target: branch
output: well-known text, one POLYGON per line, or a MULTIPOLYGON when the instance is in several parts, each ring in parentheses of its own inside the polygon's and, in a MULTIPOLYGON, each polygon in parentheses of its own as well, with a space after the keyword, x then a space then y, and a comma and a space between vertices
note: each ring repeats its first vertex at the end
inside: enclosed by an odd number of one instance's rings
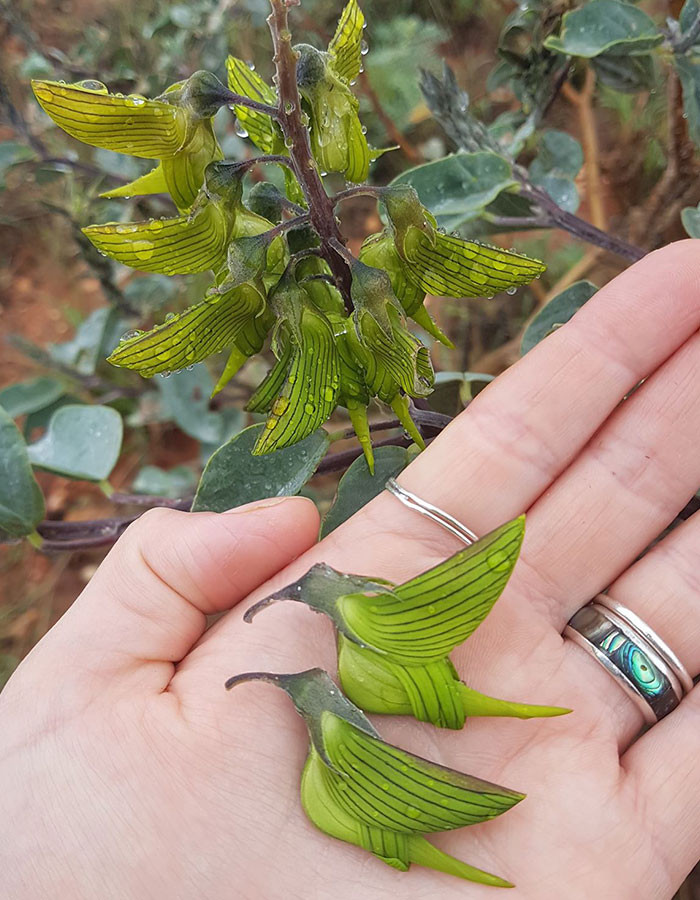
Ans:
MULTIPOLYGON (((128 526, 144 513, 140 512, 129 516, 79 521, 61 521, 45 520, 38 525, 36 530, 42 539, 41 550, 47 552, 93 549, 109 545, 118 539, 128 526)), ((116 503, 137 505, 152 508, 162 507, 180 510, 190 510, 192 497, 173 499, 150 495, 131 494, 116 492, 109 498, 116 503)), ((352 448, 338 453, 327 453, 313 476, 341 470, 348 466, 363 453, 362 448, 352 448)), ((452 421, 452 417, 429 410, 423 410, 413 406, 410 413, 417 425, 440 432, 452 421)), ((399 446, 408 447, 413 441, 404 434, 373 443, 375 449, 384 446, 399 446)), ((396 418, 370 425, 370 431, 380 431, 402 426, 396 418)), ((355 434, 351 428, 343 436, 351 437, 355 434)), ((432 441, 430 436, 425 443, 432 441)))
POLYGON ((686 52, 697 42, 700 37, 700 12, 698 12, 690 28, 677 39, 674 41, 672 38, 671 42, 674 53, 681 54, 686 52))
POLYGON ((518 165, 514 165, 513 170, 514 175, 521 185, 523 195, 534 202, 539 208, 547 214, 549 221, 549 227, 556 226, 578 238, 603 249, 617 254, 634 262, 646 256, 646 251, 598 228, 579 217, 560 208, 544 190, 535 185, 530 181, 526 171, 518 165))
POLYGON ((606 218, 603 201, 603 193, 599 162, 599 146, 595 119, 592 102, 595 85, 595 74, 593 68, 589 66, 586 70, 583 88, 577 92, 570 83, 563 84, 562 93, 577 109, 581 131, 588 196, 593 224, 602 230, 606 229, 606 218))
POLYGON ((342 243, 342 237, 335 218, 334 205, 326 193, 311 151, 308 132, 301 119, 301 101, 296 78, 297 55, 291 44, 291 33, 289 29, 287 0, 270 0, 272 11, 267 20, 273 43, 279 101, 276 116, 284 135, 295 174, 300 184, 309 209, 311 222, 319 235, 323 252, 346 304, 350 304, 350 273, 342 259, 332 247, 330 241, 336 239, 342 243))
POLYGON ((227 90, 224 94, 220 94, 225 103, 233 105, 240 105, 265 114, 275 119, 279 119, 279 110, 277 107, 268 105, 239 94, 227 90))

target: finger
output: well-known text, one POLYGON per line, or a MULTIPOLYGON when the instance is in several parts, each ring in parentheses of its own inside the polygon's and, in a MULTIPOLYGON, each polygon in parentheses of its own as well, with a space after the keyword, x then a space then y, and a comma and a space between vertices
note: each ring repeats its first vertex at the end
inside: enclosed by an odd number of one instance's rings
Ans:
MULTIPOLYGON (((636 805, 655 837, 655 843, 668 868, 672 881, 679 883, 700 857, 700 780, 697 776, 697 762, 700 755, 700 687, 696 687, 682 701, 678 708, 654 726, 626 751, 621 764, 628 774, 626 789, 635 793, 638 799, 636 805)), ((643 599, 648 598, 650 623, 664 638, 672 625, 677 626, 676 643, 670 645, 696 677, 700 669, 700 652, 698 646, 698 610, 700 606, 700 583, 698 579, 698 564, 700 560, 700 514, 696 515, 675 530, 641 561, 633 582, 631 572, 616 588, 616 596, 628 590, 643 599), (688 633, 687 638, 681 634, 684 628, 688 633)))
POLYGON ((262 582, 314 543, 318 532, 318 515, 312 502, 303 498, 276 498, 223 513, 186 513, 165 509, 150 510, 137 520, 116 544, 73 606, 38 646, 35 656, 37 666, 52 669, 59 665, 80 675, 87 670, 108 678, 151 662, 162 663, 153 670, 152 685, 160 691, 172 676, 173 662, 180 660, 205 631, 206 616, 230 608, 262 582))
MULTIPOLYGON (((700 335, 694 336, 645 382, 613 415, 578 458, 528 512, 528 528, 520 565, 513 578, 519 592, 531 597, 536 607, 542 609, 560 633, 571 615, 610 584, 610 595, 635 611, 654 628, 659 604, 644 590, 635 596, 639 570, 658 570, 655 553, 611 585, 668 524, 696 490, 700 480, 700 458, 695 450, 700 440, 700 395, 696 386, 696 373, 700 364, 700 335)), ((611 677, 597 682, 602 691, 601 700, 615 704, 615 724, 621 747, 626 746, 642 725, 642 715, 629 698, 620 699, 621 691, 611 677)), ((685 638, 691 644, 700 640, 700 618, 682 616, 674 623, 660 623, 659 631, 672 647, 685 638)), ((570 646, 583 681, 590 667, 600 667, 578 647, 570 646)), ((667 603, 689 614, 695 599, 664 595, 667 603)))
MULTIPOLYGON (((694 678, 700 673, 700 581, 697 570, 700 562, 700 514, 696 514, 676 528, 622 575, 610 585, 608 592, 610 596, 639 615, 647 625, 665 641, 694 678)), ((617 717, 621 749, 626 749, 639 731, 642 724, 642 717, 630 700, 623 716, 619 709, 617 717)), ((619 698, 626 697, 609 677, 606 690, 615 689, 619 698)), ((582 650, 575 663, 581 668, 585 663, 586 656, 582 650)))

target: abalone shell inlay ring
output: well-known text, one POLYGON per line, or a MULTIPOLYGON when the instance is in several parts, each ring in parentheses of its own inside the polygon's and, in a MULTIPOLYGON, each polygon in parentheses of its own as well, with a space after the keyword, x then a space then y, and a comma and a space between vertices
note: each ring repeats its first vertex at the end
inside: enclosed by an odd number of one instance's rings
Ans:
POLYGON ((564 631, 564 635, 584 649, 599 662, 636 704, 642 713, 647 724, 654 724, 673 710, 693 685, 692 679, 676 656, 659 636, 633 612, 606 595, 601 594, 574 614, 564 631))

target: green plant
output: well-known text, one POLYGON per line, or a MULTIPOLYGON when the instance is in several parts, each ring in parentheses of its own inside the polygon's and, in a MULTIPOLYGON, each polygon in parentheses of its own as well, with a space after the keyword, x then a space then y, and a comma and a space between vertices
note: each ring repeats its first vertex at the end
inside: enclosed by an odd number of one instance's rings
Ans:
MULTIPOLYGON (((72 58, 45 49, 13 12, 9 19, 31 49, 21 76, 35 75, 38 99, 63 128, 97 147, 72 143, 64 152, 58 133, 39 126, 7 96, 1 97, 17 138, 0 145, 0 168, 7 190, 17 172, 33 172, 53 211, 66 221, 110 303, 81 322, 73 340, 40 348, 17 336, 12 341, 48 373, 0 391, 0 404, 22 425, 23 439, 5 428, 6 452, 24 472, 23 525, 4 528, 13 540, 25 533, 48 550, 95 546, 112 541, 138 513, 80 523, 46 521, 26 473, 47 461, 34 438, 47 427, 59 458, 69 457, 80 404, 107 407, 123 416, 125 451, 143 447, 143 428, 168 420, 200 443, 200 462, 168 471, 147 464, 134 480, 134 493, 115 491, 107 479, 121 446, 122 430, 112 429, 88 468, 49 461, 45 470, 99 483, 117 504, 192 506, 221 509, 270 493, 301 490, 312 474, 348 469, 324 532, 380 490, 384 473, 394 474, 503 367, 576 312, 597 287, 583 278, 604 250, 627 262, 638 258, 682 221, 690 234, 698 233, 698 168, 692 145, 700 133, 696 95, 700 9, 694 0, 664 26, 622 0, 592 0, 569 10, 546 2, 522 3, 505 19, 498 41, 498 57, 480 101, 474 104, 451 71, 425 73, 421 84, 426 101, 456 152, 425 162, 439 138, 433 128, 424 144, 415 124, 416 82, 405 70, 411 58, 450 34, 419 19, 409 2, 388 13, 371 2, 377 65, 363 74, 363 13, 351 2, 329 41, 329 6, 310 0, 304 24, 329 50, 287 40, 287 6, 274 6, 275 80, 272 84, 242 59, 228 57, 228 86, 204 70, 183 79, 183 55, 216 69, 233 37, 257 48, 261 11, 221 18, 206 1, 156 14, 149 7, 132 20, 116 12, 111 31, 86 30, 72 58), (526 257, 472 242, 471 238, 516 233, 521 244, 550 263, 550 291, 535 282, 522 299, 479 305, 445 301, 438 325, 423 302, 425 294, 486 297, 532 279, 541 267, 526 257), (600 120, 604 116, 637 179, 611 229, 601 172, 600 120), (380 200, 384 227, 367 237, 356 258, 349 252, 335 218, 353 198, 365 195, 380 200), (373 156, 361 121, 379 145, 388 137, 402 148, 377 163, 389 185, 343 186, 342 178, 365 179, 373 156), (329 433, 321 428, 338 407, 346 410, 367 462, 352 448, 330 454, 331 444, 351 434, 341 424, 329 433), (547 243, 539 236, 552 228, 595 248, 582 256, 579 244, 547 243), (213 380, 200 360, 225 348, 230 356, 213 380), (381 420, 366 415, 372 397, 391 405, 394 416, 381 420), (135 156, 113 156, 107 145, 157 161, 144 172, 135 156), (179 372, 165 379, 135 382, 124 368, 150 375, 179 372), (91 78, 96 73, 126 89, 120 98, 91 78), (137 334, 134 327, 173 308, 157 327, 137 334), (449 363, 435 378, 426 348, 434 340, 432 359, 449 363), (560 109, 575 112, 576 127, 563 131, 560 109), (47 177, 66 180, 60 204, 47 177), (47 80, 53 65, 68 77, 66 84, 47 80), (268 342, 274 351, 271 370, 262 368, 268 342), (71 102, 89 113, 71 122, 71 102), (246 159, 248 138, 263 155, 246 159), (484 278, 484 263, 507 268, 484 278), (148 274, 130 278, 121 262, 148 274), (578 211, 582 191, 588 204, 585 219, 578 211), (112 218, 113 224, 85 226, 86 221, 112 218), (401 158, 420 164, 402 172, 401 158), (386 429, 391 448, 376 438, 386 429), (237 135, 226 131, 235 116, 237 135)), ((482 7, 457 5, 447 10, 463 28, 482 7)))

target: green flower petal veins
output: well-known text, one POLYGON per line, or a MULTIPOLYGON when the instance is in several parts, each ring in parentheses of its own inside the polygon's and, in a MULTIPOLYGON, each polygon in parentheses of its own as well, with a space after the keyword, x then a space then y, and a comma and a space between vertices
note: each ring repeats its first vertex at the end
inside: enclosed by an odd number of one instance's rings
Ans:
POLYGON ((109 93, 106 86, 96 81, 85 81, 70 85, 49 81, 32 81, 32 87, 40 105, 54 121, 70 135, 90 145, 144 158, 159 159, 162 163, 151 172, 129 184, 105 193, 105 197, 125 197, 169 191, 179 209, 189 209, 202 185, 206 165, 223 156, 213 131, 211 116, 221 104, 220 96, 224 88, 215 76, 207 72, 196 72, 186 81, 172 86, 157 99, 149 99, 136 94, 125 96, 109 93))
POLYGON ((340 381, 340 367, 332 327, 324 315, 314 310, 310 304, 303 309, 299 325, 301 340, 293 346, 290 366, 283 386, 270 408, 270 412, 264 430, 253 451, 254 455, 268 453, 297 442, 316 430, 328 419, 336 406, 340 381))
POLYGON ((332 67, 337 75, 348 83, 352 83, 358 76, 361 70, 362 62, 362 37, 365 21, 363 13, 355 0, 350 0, 343 10, 334 35, 328 47, 332 67))
POLYGON ((408 276, 425 291, 438 296, 471 297, 489 296, 532 281, 545 271, 546 266, 537 260, 474 241, 470 241, 437 232, 433 241, 420 229, 409 227, 402 249, 402 255, 408 265, 408 276))
POLYGON ((106 86, 96 81, 85 81, 74 84, 63 84, 59 82, 34 80, 32 86, 35 96, 46 113, 66 132, 77 139, 90 145, 145 158, 161 159, 173 156, 181 149, 187 138, 187 116, 185 111, 172 104, 158 100, 151 100, 138 96, 120 96, 108 93, 106 86))
POLYGON ((194 273, 218 268, 224 261, 231 228, 223 212, 213 203, 205 203, 191 216, 184 215, 165 219, 154 219, 143 222, 127 223, 110 223, 88 226, 82 230, 94 246, 103 254, 123 264, 143 271, 169 275, 194 273))
POLYGON ((267 673, 247 673, 228 680, 227 688, 251 680, 269 681, 287 692, 307 724, 311 745, 301 782, 301 800, 308 817, 322 831, 338 839, 360 846, 394 868, 405 872, 413 862, 476 882, 505 886, 510 883, 447 855, 425 840, 421 834, 451 830, 497 817, 522 800, 524 795, 492 783, 436 764, 383 741, 360 710, 341 693, 326 673, 318 668, 293 675, 274 675, 267 673))
POLYGON ((247 357, 260 350, 272 320, 264 314, 266 306, 264 297, 250 284, 242 284, 223 294, 211 294, 199 303, 169 318, 149 331, 126 337, 111 354, 108 360, 113 365, 134 370, 147 377, 160 373, 177 371, 197 363, 227 347, 235 347, 240 340, 244 346, 239 348, 247 357))
POLYGON ((471 297, 489 296, 532 281, 545 271, 546 266, 538 260, 488 245, 445 234, 436 229, 434 218, 420 203, 417 193, 410 185, 398 184, 384 190, 381 195, 391 223, 396 251, 405 264, 405 276, 417 287, 436 296, 471 297))
POLYGON ((485 618, 502 592, 516 563, 524 534, 524 516, 507 523, 430 570, 394 589, 395 596, 380 596, 370 604, 357 596, 345 598, 341 601, 342 616, 352 631, 368 644, 381 649, 398 662, 415 665, 442 660, 457 646, 465 641, 485 618))
MULTIPOLYGON (((284 153, 284 141, 280 130, 270 116, 241 105, 235 105, 234 110, 239 123, 253 143, 265 154, 284 153)), ((253 100, 273 106, 278 104, 277 94, 245 61, 229 55, 226 62, 229 86, 231 91, 253 100)))

